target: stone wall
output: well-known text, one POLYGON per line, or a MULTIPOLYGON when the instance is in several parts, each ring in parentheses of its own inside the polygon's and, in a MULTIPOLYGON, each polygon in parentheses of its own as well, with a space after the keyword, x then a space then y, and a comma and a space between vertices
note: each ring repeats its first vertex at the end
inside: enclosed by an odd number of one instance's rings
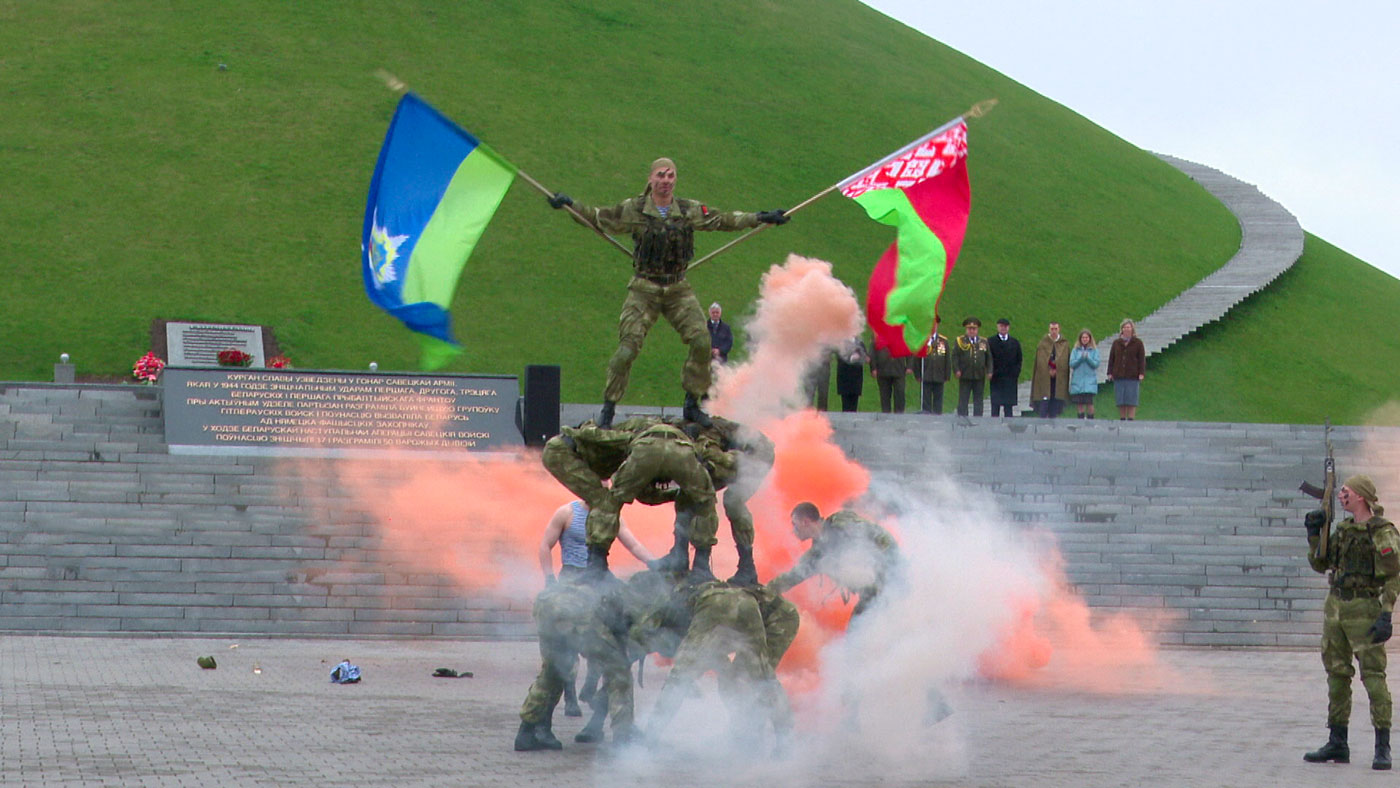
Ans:
MULTIPOLYGON (((0 630, 526 637, 533 633, 527 603, 464 593, 445 577, 415 570, 382 543, 367 512, 357 509, 334 478, 335 461, 320 461, 317 474, 289 474, 285 464, 264 458, 170 455, 163 442, 159 387, 5 384, 0 385, 0 630)), ((1268 646, 1312 645, 1318 636, 1323 580, 1306 566, 1300 515, 1312 504, 1295 490, 1302 479, 1320 482, 1322 428, 1315 426, 1015 419, 962 422, 949 416, 830 414, 838 443, 882 480, 917 480, 937 471, 988 491, 1008 520, 1054 533, 1076 589, 1097 609, 1174 613, 1175 623, 1155 633, 1164 644, 1268 646)), ((1400 428, 1335 428, 1333 435, 1342 474, 1365 466, 1392 495, 1400 484, 1400 428)), ((414 471, 411 463, 358 466, 390 483, 414 471)), ((588 416, 585 406, 564 406, 565 424, 588 416)))

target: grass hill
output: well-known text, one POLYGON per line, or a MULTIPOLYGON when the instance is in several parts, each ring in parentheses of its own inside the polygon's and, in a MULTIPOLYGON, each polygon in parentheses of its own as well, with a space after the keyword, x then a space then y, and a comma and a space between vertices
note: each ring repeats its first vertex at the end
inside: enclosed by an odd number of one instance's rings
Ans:
MULTIPOLYGON (((788 207, 988 97, 1001 99, 997 112, 971 125, 973 215, 960 264, 942 306, 946 318, 1010 316, 1022 338, 1036 337, 1048 318, 1108 333, 1124 315, 1143 316, 1229 258, 1239 241, 1238 227, 1226 210, 1173 168, 994 71, 852 0, 657 5, 633 0, 540 0, 521 4, 221 1, 103 3, 95 0, 0 4, 0 170, 8 174, 0 226, 8 242, 0 378, 46 380, 59 353, 70 352, 82 373, 125 374, 146 345, 155 318, 267 323, 298 367, 415 369, 417 345, 403 328, 368 304, 360 283, 358 248, 365 190, 396 98, 371 76, 384 67, 530 174, 581 200, 606 204, 640 191, 650 159, 667 154, 678 162, 680 194, 728 209, 788 207)), ((452 311, 468 353, 449 370, 518 373, 527 362, 562 364, 565 401, 598 401, 629 263, 517 182, 467 267, 452 311)), ((733 323, 749 310, 761 272, 791 251, 827 259, 858 293, 891 234, 835 195, 698 270, 691 277, 702 302, 721 301, 733 323)), ((681 346, 668 327, 655 329, 635 368, 628 403, 678 403, 681 346)), ((1335 264, 1385 306, 1400 303, 1380 272, 1309 242, 1317 279, 1291 278, 1301 304, 1335 264)), ((1329 326, 1311 317, 1255 308, 1261 336, 1280 337, 1279 326, 1315 337, 1329 326)), ((1162 394, 1201 384, 1191 368, 1164 362, 1152 372, 1162 394)), ((1363 370, 1339 372, 1338 387, 1359 414, 1379 393, 1357 387, 1363 370)), ((1247 383, 1227 374, 1205 390, 1226 401, 1252 395, 1247 383)), ((1247 357, 1236 341, 1216 341, 1237 369, 1247 357)), ((1260 419, 1287 412, 1310 418, 1302 396, 1296 409, 1264 407, 1260 419)), ((1165 416, 1148 388, 1143 416, 1165 416)), ((1394 370, 1400 349, 1390 344, 1380 358, 1394 370)), ((729 238, 703 237, 701 253, 729 238)))

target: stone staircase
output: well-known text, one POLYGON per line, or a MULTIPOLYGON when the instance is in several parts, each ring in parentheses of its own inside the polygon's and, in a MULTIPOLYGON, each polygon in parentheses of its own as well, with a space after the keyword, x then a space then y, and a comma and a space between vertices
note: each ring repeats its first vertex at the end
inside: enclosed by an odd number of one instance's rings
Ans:
MULTIPOLYGON (((465 593, 444 576, 424 573, 384 545, 369 513, 355 508, 333 472, 337 463, 354 462, 387 485, 413 472, 413 464, 326 459, 299 476, 264 458, 170 455, 163 442, 159 387, 0 384, 0 631, 35 631, 433 636, 507 638, 533 635, 528 602, 465 593)), ((1324 583, 1306 564, 1301 515, 1315 504, 1295 490, 1302 479, 1320 482, 1321 426, 1011 419, 960 420, 954 417, 831 413, 837 443, 881 480, 914 485, 940 473, 985 491, 1013 525, 1054 534, 1071 583, 1096 610, 1148 613, 1155 638, 1169 645, 1312 646, 1318 638, 1324 583)), ((1342 427, 1332 431, 1341 475, 1364 468, 1377 479, 1384 500, 1400 493, 1400 429, 1342 427)), ((564 423, 585 419, 593 407, 565 405, 564 423)))
MULTIPOLYGON (((164 443, 159 387, 0 385, 0 630, 454 636, 505 638, 533 636, 529 605, 483 596, 467 597, 445 577, 420 573, 384 547, 369 514, 347 505, 350 496, 333 481, 335 473, 295 479, 272 460, 246 457, 170 455, 164 443)), ((388 482, 413 469, 377 463, 373 472, 388 482)))
MULTIPOLYGON (((879 476, 912 483, 933 472, 988 490, 1007 519, 1053 534, 1064 557, 1067 576, 1077 590, 1094 608, 1144 613, 1162 644, 1213 646, 1315 646, 1326 580, 1308 567, 1301 515, 1318 504, 1296 490, 1303 479, 1320 484, 1324 441, 1322 426, 1207 423, 984 419, 971 422, 953 417, 830 414, 841 446, 879 476)), ((1342 477, 1365 469, 1393 499, 1400 491, 1400 429, 1343 427, 1332 430, 1338 470, 1342 477)))
MULTIPOLYGON (((1147 357, 1162 351, 1200 327, 1222 319, 1227 312, 1250 295, 1263 289, 1294 264, 1303 254, 1304 233, 1296 218, 1280 204, 1269 198, 1255 187, 1212 168, 1163 154, 1156 155, 1193 179, 1235 215, 1241 227, 1241 242, 1237 252, 1226 264, 1146 317, 1136 321, 1136 334, 1142 339, 1147 357)), ((1118 332, 1112 330, 1098 345, 1101 361, 1097 374, 1100 384, 1106 382, 1108 357, 1118 332)), ((1033 366, 1036 347, 1040 336, 1021 340, 1027 369, 1033 366)), ((1031 381, 1027 379, 1018 385, 1018 403, 1030 403, 1031 381)), ((1065 333, 1072 346, 1076 338, 1071 333, 1065 333)))

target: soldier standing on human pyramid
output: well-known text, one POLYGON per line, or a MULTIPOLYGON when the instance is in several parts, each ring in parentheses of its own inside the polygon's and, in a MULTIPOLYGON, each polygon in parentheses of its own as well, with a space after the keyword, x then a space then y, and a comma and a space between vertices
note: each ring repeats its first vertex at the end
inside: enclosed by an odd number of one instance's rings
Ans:
POLYGON ((695 200, 675 198, 676 166, 668 157, 653 161, 644 193, 611 207, 592 207, 577 203, 560 192, 547 199, 555 209, 571 206, 586 221, 607 232, 631 232, 634 242, 633 257, 634 273, 619 319, 619 347, 610 361, 598 427, 611 427, 617 403, 626 391, 631 367, 652 325, 663 315, 690 348, 682 373, 682 384, 685 394, 683 417, 708 427, 710 420, 700 406, 700 399, 707 394, 711 384, 711 349, 705 315, 685 275, 694 253, 694 231, 736 231, 768 224, 785 224, 788 220, 784 209, 753 213, 716 211, 695 200))

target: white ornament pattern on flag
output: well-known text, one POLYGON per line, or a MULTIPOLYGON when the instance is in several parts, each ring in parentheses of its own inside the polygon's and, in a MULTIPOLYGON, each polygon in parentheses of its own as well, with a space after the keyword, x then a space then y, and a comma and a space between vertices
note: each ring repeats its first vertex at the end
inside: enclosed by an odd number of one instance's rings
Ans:
POLYGON ((940 174, 954 165, 967 154, 967 129, 965 123, 957 123, 952 127, 918 142, 909 149, 879 163, 841 187, 841 191, 846 197, 855 198, 871 190, 896 188, 903 189, 940 174))

